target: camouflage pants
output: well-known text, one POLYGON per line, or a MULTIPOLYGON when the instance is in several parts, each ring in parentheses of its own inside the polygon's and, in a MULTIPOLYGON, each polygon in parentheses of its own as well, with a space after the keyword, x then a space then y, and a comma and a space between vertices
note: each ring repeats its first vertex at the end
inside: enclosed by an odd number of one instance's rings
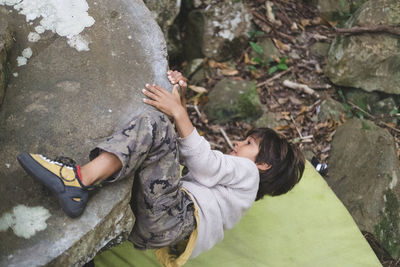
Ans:
POLYGON ((152 111, 143 115, 133 118, 130 122, 97 146, 91 153, 90 158, 93 159, 103 151, 115 154, 121 161, 123 165, 122 169, 112 177, 112 182, 133 174, 135 176, 132 195, 131 206, 136 218, 135 224, 129 238, 138 249, 153 249, 175 244, 189 236, 196 226, 194 215, 194 204, 190 197, 181 189, 179 157, 177 149, 176 134, 173 126, 165 115, 157 111, 152 111))

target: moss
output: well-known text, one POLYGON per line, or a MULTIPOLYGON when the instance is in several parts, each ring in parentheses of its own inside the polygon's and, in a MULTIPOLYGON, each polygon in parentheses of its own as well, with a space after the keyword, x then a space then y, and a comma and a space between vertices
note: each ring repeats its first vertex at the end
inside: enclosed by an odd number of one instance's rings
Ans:
POLYGON ((249 90, 239 96, 238 103, 239 108, 241 113, 243 117, 247 117, 251 120, 253 120, 261 116, 262 114, 261 104, 259 99, 257 90, 256 86, 252 86, 249 90))
POLYGON ((384 248, 390 253, 392 257, 396 258, 400 258, 400 231, 399 227, 400 217, 400 205, 399 201, 394 193, 388 188, 384 193, 385 198, 386 198, 384 210, 381 215, 381 219, 380 223, 375 226, 375 235, 381 243, 384 248))

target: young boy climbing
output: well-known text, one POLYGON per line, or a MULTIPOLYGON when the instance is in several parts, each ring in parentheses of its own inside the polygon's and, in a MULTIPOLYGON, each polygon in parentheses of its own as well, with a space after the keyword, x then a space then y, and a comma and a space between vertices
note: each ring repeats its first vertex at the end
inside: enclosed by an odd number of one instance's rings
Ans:
POLYGON ((51 160, 42 155, 23 153, 18 156, 18 160, 24 169, 35 179, 42 183, 55 194, 66 214, 71 217, 76 217, 82 214, 88 201, 88 192, 99 184, 105 182, 113 182, 131 175, 135 176, 132 198, 132 209, 137 219, 129 238, 136 248, 143 249, 163 248, 156 253, 163 265, 181 265, 190 257, 195 257, 204 251, 208 250, 223 238, 224 230, 232 228, 256 200, 260 199, 265 195, 281 195, 292 189, 299 181, 304 170, 304 158, 297 148, 293 147, 283 138, 269 128, 262 128, 251 131, 243 141, 236 142, 233 151, 228 155, 211 149, 209 143, 199 135, 189 119, 183 100, 184 96, 178 93, 179 86, 184 90, 187 86, 185 78, 178 71, 168 71, 168 77, 173 86, 172 94, 160 86, 146 84, 144 103, 156 107, 145 113, 132 119, 129 123, 109 137, 90 152, 90 161, 84 165, 76 165, 74 161, 63 157, 51 160), (189 170, 180 179, 180 163, 189 170), (173 126, 167 117, 172 117, 178 133, 177 137, 173 126))

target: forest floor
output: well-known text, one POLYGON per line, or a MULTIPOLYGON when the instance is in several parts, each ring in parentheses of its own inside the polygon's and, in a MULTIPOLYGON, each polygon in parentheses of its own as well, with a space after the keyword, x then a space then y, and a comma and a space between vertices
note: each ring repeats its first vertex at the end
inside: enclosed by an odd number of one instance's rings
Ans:
MULTIPOLYGON (((266 64, 258 63, 251 57, 252 51, 257 53, 258 46, 248 45, 241 55, 226 62, 216 62, 212 60, 206 60, 204 64, 208 67, 207 77, 200 86, 208 90, 223 78, 228 77, 235 79, 252 80, 256 82, 261 102, 266 106, 269 112, 275 113, 277 120, 285 120, 286 124, 275 129, 302 149, 311 153, 322 163, 327 163, 331 146, 331 142, 337 128, 348 119, 344 114, 339 120, 318 121, 316 114, 322 101, 330 97, 340 102, 344 101, 340 94, 339 88, 334 85, 324 76, 323 69, 326 64, 326 57, 312 55, 309 48, 316 42, 331 43, 337 33, 335 29, 339 22, 325 20, 321 18, 316 7, 308 5, 304 1, 288 0, 274 0, 270 1, 256 0, 247 2, 253 16, 253 21, 257 28, 253 30, 251 40, 255 42, 265 38, 272 38, 275 45, 286 59, 276 58, 266 64), (302 86, 290 88, 282 84, 286 78, 302 86), (274 8, 270 9, 266 2, 272 3, 274 8), (304 90, 304 84, 310 89, 304 90)), ((206 94, 200 94, 188 89, 188 110, 193 123, 199 131, 211 144, 213 148, 225 152, 231 152, 229 142, 243 139, 247 132, 253 128, 250 124, 244 121, 237 121, 221 125, 208 121, 202 108, 208 99, 206 94), (222 132, 226 133, 226 138, 222 132)), ((384 267, 400 266, 400 261, 394 261, 384 249, 376 242, 371 234, 363 233, 380 260, 384 267)), ((391 132, 398 144, 400 139, 399 131, 395 129, 395 125, 388 124, 384 127, 391 132)), ((351 107, 350 113, 361 113, 356 107, 351 107)), ((174 66, 178 69, 184 70, 187 63, 185 62, 180 66, 174 66)), ((364 114, 367 119, 369 114, 364 114)))

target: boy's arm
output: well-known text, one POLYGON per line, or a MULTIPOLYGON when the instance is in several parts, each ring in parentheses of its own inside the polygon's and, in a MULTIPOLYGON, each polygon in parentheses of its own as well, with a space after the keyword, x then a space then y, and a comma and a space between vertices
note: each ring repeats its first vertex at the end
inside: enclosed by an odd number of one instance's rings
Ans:
POLYGON ((173 88, 172 93, 170 93, 165 89, 159 86, 146 84, 146 89, 141 90, 149 99, 143 99, 144 103, 151 105, 155 107, 167 115, 173 118, 175 122, 179 136, 182 138, 185 138, 193 132, 194 128, 190 120, 185 107, 182 105, 181 98, 178 91, 179 86, 177 83, 173 88))

